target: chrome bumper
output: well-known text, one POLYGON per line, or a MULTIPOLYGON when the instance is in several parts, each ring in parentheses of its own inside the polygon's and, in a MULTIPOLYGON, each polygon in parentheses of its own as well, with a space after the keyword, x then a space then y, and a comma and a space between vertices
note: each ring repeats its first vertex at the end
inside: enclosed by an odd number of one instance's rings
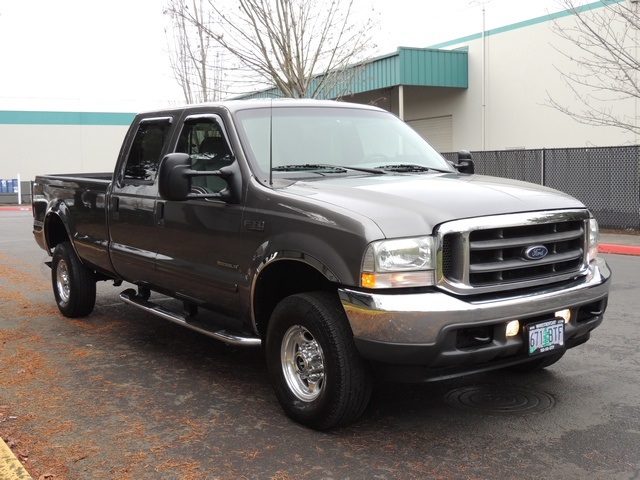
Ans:
POLYGON ((481 298, 456 296, 437 291, 425 293, 393 294, 364 292, 345 288, 339 289, 339 295, 356 340, 385 344, 404 345, 411 347, 436 345, 442 332, 450 327, 462 327, 486 325, 539 316, 563 309, 576 307, 607 298, 610 287, 610 269, 603 259, 597 258, 591 266, 588 274, 570 282, 564 282, 559 286, 551 286, 547 288, 538 288, 517 295, 505 296, 508 292, 501 292, 492 298, 484 294, 481 298))

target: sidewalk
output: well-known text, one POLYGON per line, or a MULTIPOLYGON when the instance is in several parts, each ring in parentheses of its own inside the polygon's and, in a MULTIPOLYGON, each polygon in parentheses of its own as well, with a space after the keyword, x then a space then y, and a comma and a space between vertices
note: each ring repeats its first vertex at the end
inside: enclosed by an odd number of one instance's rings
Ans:
POLYGON ((622 234, 600 233, 600 240, 599 251, 602 253, 607 253, 627 255, 633 255, 640 256, 640 235, 632 234, 622 234))

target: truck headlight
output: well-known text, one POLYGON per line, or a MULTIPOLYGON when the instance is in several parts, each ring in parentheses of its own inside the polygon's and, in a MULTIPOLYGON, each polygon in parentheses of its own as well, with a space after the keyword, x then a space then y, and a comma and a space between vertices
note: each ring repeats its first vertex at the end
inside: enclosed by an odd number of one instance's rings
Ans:
POLYGON ((371 243, 367 248, 364 255, 361 276, 361 286, 367 288, 392 288, 426 286, 435 284, 435 237, 416 237, 390 240, 383 240, 371 243))
POLYGON ((588 247, 587 262, 589 263, 595 259, 598 255, 599 233, 599 229, 597 221, 593 218, 590 218, 588 222, 588 247))

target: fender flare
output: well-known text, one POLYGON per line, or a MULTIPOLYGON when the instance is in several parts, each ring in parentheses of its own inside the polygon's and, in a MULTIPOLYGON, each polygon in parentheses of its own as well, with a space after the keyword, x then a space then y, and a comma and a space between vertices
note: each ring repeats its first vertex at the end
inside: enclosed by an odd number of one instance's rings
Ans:
POLYGON ((329 282, 339 284, 341 284, 341 278, 328 266, 316 257, 303 251, 285 248, 266 253, 269 249, 269 241, 265 241, 254 253, 252 263, 249 270, 250 282, 248 304, 251 326, 256 335, 259 331, 255 310, 255 299, 257 284, 262 272, 268 267, 276 263, 283 261, 288 261, 299 262, 315 270, 329 282))
POLYGON ((68 207, 62 200, 58 200, 55 204, 50 205, 47 209, 44 219, 43 232, 46 246, 49 252, 52 252, 58 242, 52 245, 54 241, 51 237, 51 222, 54 217, 58 219, 64 228, 67 237, 71 243, 75 252, 75 246, 73 241, 72 228, 73 219, 68 207))

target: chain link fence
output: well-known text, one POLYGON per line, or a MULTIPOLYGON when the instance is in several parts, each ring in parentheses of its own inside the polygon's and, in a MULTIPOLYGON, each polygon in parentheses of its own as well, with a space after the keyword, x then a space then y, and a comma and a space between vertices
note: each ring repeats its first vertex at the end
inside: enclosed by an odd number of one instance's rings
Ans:
MULTIPOLYGON (((530 150, 517 150, 472 152, 476 173, 520 180, 547 186, 568 193, 583 202, 593 213, 602 228, 618 230, 640 230, 640 146, 621 147, 573 148, 530 150)), ((445 158, 455 163, 457 159, 457 153, 444 153, 445 158)))

